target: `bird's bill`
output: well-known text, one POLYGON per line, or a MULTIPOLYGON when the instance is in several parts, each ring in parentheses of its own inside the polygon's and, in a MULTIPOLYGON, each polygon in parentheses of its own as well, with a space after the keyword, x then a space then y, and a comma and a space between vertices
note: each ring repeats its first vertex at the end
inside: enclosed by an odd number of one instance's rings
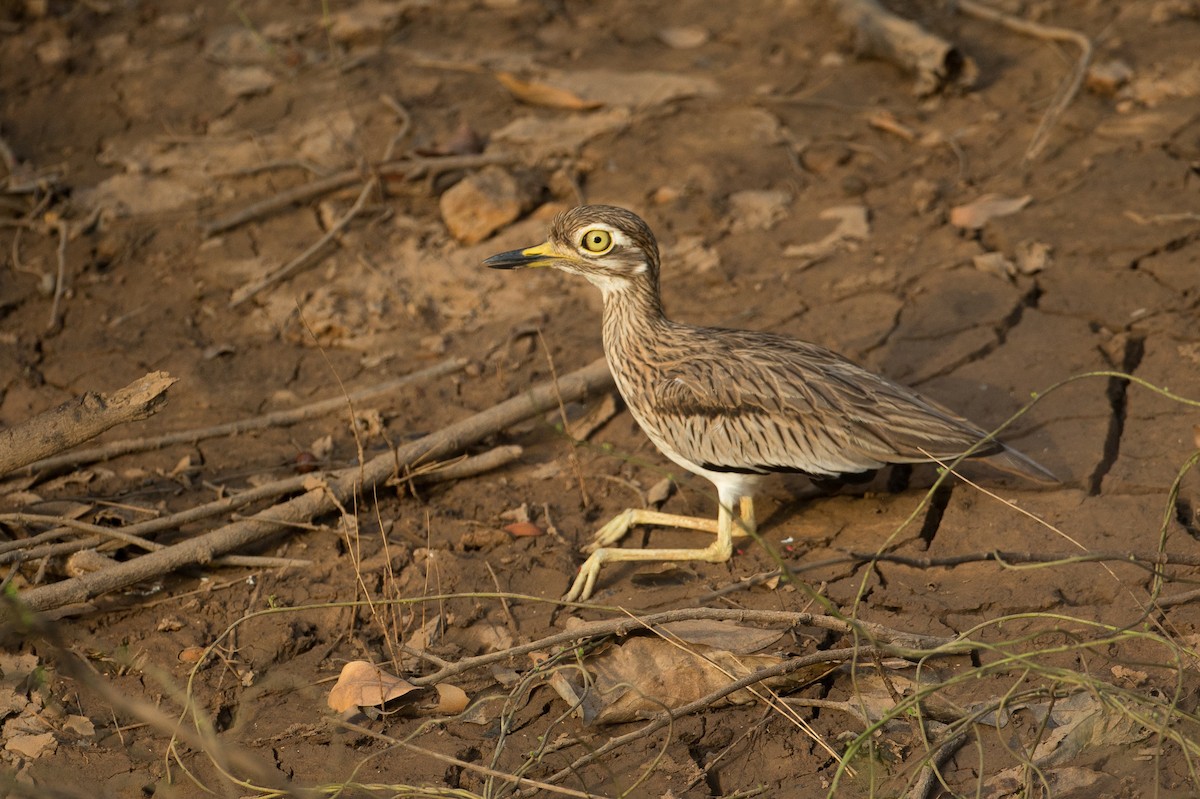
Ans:
POLYGON ((546 266, 552 266, 559 257, 548 242, 530 248, 508 251, 490 257, 483 261, 484 266, 497 269, 513 269, 546 266))

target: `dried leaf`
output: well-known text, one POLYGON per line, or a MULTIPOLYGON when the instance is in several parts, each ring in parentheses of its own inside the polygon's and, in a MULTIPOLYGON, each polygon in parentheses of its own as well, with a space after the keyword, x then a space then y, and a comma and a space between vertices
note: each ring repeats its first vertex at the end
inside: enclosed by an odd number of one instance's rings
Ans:
POLYGON ((674 481, 670 478, 663 478, 652 486, 647 492, 646 497, 648 506, 657 507, 662 505, 671 495, 674 489, 674 481))
POLYGON ((1021 210, 1033 200, 1031 195, 1015 198, 989 193, 969 203, 953 207, 950 212, 949 222, 956 227, 969 230, 980 229, 992 219, 1013 214, 1021 210))
POLYGON ((597 108, 604 105, 597 101, 584 99, 569 90, 535 80, 525 81, 508 72, 497 72, 494 77, 519 101, 532 105, 570 110, 587 110, 597 108))
POLYGON ((515 537, 535 537, 544 535, 545 531, 533 523, 527 521, 525 522, 514 522, 503 527, 504 531, 515 537))
POLYGON ((468 695, 459 687, 449 684, 439 684, 435 686, 438 696, 438 702, 435 709, 439 714, 456 714, 465 710, 469 703, 468 695))
POLYGON ((375 707, 419 689, 407 681, 386 672, 366 661, 351 661, 344 666, 337 682, 331 690, 327 700, 330 708, 340 713, 355 707, 375 707))
MULTIPOLYGON (((759 669, 778 664, 783 658, 760 655, 735 655, 727 650, 700 645, 685 648, 657 637, 637 636, 622 645, 591 656, 585 665, 593 680, 589 688, 574 672, 560 671, 560 684, 555 688, 566 701, 579 705, 587 724, 604 724, 631 721, 665 709, 683 706, 759 669)), ((779 688, 803 685, 829 672, 831 665, 821 664, 817 667, 762 681, 765 686, 779 688)), ((754 695, 744 689, 727 697, 724 703, 743 704, 755 701, 754 695)))

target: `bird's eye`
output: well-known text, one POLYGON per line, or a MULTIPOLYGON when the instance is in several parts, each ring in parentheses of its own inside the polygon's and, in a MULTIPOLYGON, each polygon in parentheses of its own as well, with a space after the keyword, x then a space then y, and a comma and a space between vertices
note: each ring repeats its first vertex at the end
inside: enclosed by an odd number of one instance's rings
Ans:
POLYGON ((584 250, 594 254, 601 254, 607 252, 613 245, 612 235, 606 230, 602 229, 591 229, 584 233, 581 241, 581 245, 584 250))

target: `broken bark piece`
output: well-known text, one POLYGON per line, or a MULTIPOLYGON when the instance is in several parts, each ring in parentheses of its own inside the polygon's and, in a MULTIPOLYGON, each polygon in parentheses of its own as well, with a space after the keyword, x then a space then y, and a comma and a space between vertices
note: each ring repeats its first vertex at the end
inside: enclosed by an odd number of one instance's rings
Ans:
POLYGON ((71 448, 117 425, 145 419, 156 413, 166 401, 166 390, 178 380, 165 372, 160 371, 148 374, 110 395, 88 392, 53 409, 42 413, 14 427, 0 431, 0 476, 24 465, 71 448))
POLYGON ((963 54, 955 45, 925 30, 913 22, 896 15, 884 8, 875 0, 831 0, 841 22, 852 30, 857 54, 884 59, 916 75, 915 94, 925 96, 936 93, 951 85, 969 89, 974 83, 978 74, 974 62, 963 54))

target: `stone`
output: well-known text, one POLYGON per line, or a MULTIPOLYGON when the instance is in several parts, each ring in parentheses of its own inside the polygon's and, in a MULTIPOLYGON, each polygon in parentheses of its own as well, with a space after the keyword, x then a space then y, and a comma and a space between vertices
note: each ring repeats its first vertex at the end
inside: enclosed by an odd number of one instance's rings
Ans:
POLYGON ((440 200, 440 208, 443 220, 450 232, 458 241, 469 245, 478 243, 517 219, 521 213, 523 204, 520 184, 509 172, 498 166, 489 166, 465 178, 443 193, 440 200))

